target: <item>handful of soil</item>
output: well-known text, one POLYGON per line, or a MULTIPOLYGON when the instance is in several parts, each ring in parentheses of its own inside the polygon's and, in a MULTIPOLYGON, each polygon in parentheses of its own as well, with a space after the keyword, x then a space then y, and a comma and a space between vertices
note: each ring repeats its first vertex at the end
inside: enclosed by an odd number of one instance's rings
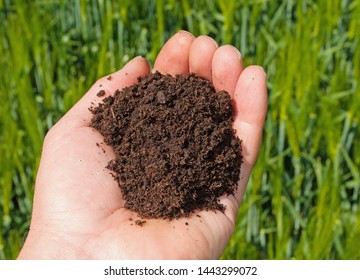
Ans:
POLYGON ((113 148, 116 158, 109 163, 107 168, 114 172, 114 177, 118 182, 127 208, 138 213, 143 218, 162 218, 171 219, 189 215, 196 210, 200 209, 225 211, 225 206, 219 203, 219 197, 225 194, 229 195, 234 193, 240 174, 240 168, 242 161, 240 140, 236 137, 232 127, 234 111, 230 95, 225 91, 216 92, 210 81, 191 73, 187 77, 164 75, 157 72, 138 79, 138 83, 134 85, 115 92, 114 96, 107 97, 96 107, 90 109, 94 115, 90 125, 99 131, 104 137, 104 142, 113 148))

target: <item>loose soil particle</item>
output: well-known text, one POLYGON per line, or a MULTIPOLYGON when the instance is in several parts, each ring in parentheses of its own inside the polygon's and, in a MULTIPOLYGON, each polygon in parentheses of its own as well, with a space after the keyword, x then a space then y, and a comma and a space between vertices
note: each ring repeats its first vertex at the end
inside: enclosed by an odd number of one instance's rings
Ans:
POLYGON ((141 227, 147 222, 144 220, 137 220, 136 219, 135 224, 141 227))
POLYGON ((137 213, 143 218, 161 218, 170 219, 188 216, 196 210, 217 210, 224 211, 225 206, 219 203, 219 196, 233 194, 239 179, 242 160, 240 140, 236 137, 232 127, 234 111, 231 99, 228 93, 224 91, 217 92, 209 81, 193 74, 184 77, 179 75, 174 77, 157 72, 138 79, 137 84, 115 92, 114 96, 107 97, 96 107, 90 109, 94 115, 90 125, 99 131, 104 137, 104 142, 113 148, 116 158, 108 163, 107 168, 114 172, 114 177, 118 182, 125 201, 125 207, 137 213))
POLYGON ((105 95, 105 90, 100 90, 97 94, 98 97, 101 97, 105 95))

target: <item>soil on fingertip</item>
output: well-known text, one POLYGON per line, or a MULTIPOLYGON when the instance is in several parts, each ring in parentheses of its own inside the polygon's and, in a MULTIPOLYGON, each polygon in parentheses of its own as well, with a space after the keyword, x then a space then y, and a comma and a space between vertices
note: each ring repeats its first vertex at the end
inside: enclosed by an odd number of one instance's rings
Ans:
POLYGON ((171 219, 188 216, 197 210, 225 210, 225 206, 218 201, 220 196, 234 194, 239 179, 242 160, 241 141, 237 138, 233 129, 234 110, 231 98, 226 91, 217 92, 209 81, 194 74, 190 74, 185 77, 178 75, 174 77, 157 72, 138 79, 138 83, 115 92, 113 96, 105 97, 97 107, 90 108, 93 115, 90 125, 103 135, 105 143, 112 147, 116 155, 115 159, 109 162, 107 168, 113 172, 113 176, 117 180, 124 199, 126 208, 135 212, 142 218, 160 218, 171 219))

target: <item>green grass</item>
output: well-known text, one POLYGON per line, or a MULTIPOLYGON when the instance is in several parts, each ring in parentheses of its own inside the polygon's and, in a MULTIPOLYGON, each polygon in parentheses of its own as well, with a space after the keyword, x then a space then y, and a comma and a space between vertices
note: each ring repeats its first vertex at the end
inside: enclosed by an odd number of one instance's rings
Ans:
POLYGON ((196 35, 209 34, 221 44, 231 43, 240 49, 245 65, 259 64, 265 67, 268 79, 269 97, 269 108, 261 151, 239 214, 234 234, 223 255, 222 259, 360 259, 358 247, 360 236, 360 112, 360 0, 278 1, 273 0, 239 1, 198 1, 182 0, 130 1, 90 0, 78 1, 60 0, 42 1, 0 0, 0 259, 16 258, 28 231, 31 211, 34 183, 44 136, 49 128, 76 102, 97 78, 120 68, 135 55, 143 55, 152 63, 164 42, 178 29, 187 29, 196 35))

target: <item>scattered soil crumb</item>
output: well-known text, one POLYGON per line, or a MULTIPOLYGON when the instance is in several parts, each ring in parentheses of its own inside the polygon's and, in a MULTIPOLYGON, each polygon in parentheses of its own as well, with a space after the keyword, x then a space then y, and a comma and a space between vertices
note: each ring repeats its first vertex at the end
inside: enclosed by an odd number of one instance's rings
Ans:
POLYGON ((135 224, 141 227, 147 222, 144 220, 137 220, 136 219, 135 224))
POLYGON ((242 162, 241 143, 233 131, 234 109, 230 95, 225 91, 216 92, 213 86, 209 81, 194 74, 190 74, 185 77, 180 75, 174 77, 157 72, 138 79, 138 83, 115 92, 113 96, 106 96, 97 107, 89 109, 93 114, 90 126, 96 129, 103 135, 105 143, 113 148, 116 158, 108 163, 107 168, 114 173, 114 177, 118 183, 125 201, 126 208, 139 214, 140 218, 162 218, 170 220, 189 216, 197 210, 225 211, 225 206, 218 201, 220 196, 234 194, 240 175, 240 167, 242 162))
POLYGON ((101 97, 105 95, 105 90, 100 90, 97 94, 98 97, 101 97))

